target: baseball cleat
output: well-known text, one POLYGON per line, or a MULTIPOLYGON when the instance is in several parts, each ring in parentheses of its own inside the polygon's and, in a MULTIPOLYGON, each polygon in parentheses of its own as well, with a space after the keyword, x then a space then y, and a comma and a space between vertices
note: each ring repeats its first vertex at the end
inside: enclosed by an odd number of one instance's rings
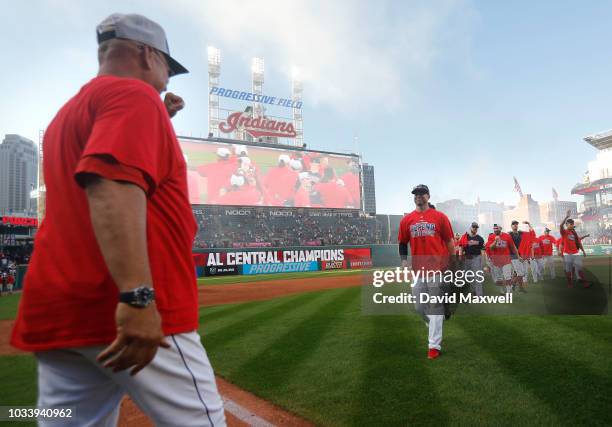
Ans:
POLYGON ((428 352, 428 359, 430 359, 430 360, 438 358, 440 355, 440 350, 434 348, 430 348, 428 352))

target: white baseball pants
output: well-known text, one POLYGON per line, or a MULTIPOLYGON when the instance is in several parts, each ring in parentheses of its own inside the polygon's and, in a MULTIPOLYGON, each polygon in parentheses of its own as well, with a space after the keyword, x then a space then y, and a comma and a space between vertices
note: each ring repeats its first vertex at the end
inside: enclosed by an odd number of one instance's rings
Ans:
POLYGON ((433 296, 438 296, 442 295, 440 284, 435 281, 425 282, 422 280, 417 280, 412 289, 412 294, 415 295, 417 300, 415 304, 416 311, 423 317, 428 326, 428 344, 430 349, 434 348, 440 350, 442 341, 444 317, 444 309, 443 304, 439 303, 420 304, 420 294, 424 293, 433 296))
POLYGON ((196 331, 166 337, 171 349, 159 348, 153 361, 135 376, 129 376, 129 370, 116 373, 104 368, 95 359, 105 346, 99 346, 46 351, 36 353, 38 364, 38 407, 74 408, 72 419, 40 419, 39 426, 58 426, 79 427, 94 426, 107 427, 116 426, 119 414, 119 405, 126 392, 143 412, 152 419, 156 426, 207 426, 222 427, 226 425, 222 401, 218 392, 213 370, 196 331))

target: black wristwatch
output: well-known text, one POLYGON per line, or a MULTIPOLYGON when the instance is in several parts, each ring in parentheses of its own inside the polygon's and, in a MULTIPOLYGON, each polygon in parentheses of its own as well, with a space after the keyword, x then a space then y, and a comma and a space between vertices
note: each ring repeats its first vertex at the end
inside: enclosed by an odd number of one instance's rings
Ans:
POLYGON ((121 292, 119 295, 119 302, 125 303, 135 308, 145 308, 151 304, 155 299, 155 293, 153 288, 146 286, 142 286, 125 292, 121 292))

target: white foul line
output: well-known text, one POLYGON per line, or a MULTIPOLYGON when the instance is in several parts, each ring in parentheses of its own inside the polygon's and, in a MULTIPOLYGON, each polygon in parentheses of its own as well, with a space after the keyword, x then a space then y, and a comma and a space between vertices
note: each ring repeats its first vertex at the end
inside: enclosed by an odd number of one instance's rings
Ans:
POLYGON ((275 427, 274 425, 259 417, 247 409, 238 404, 230 399, 222 397, 223 402, 225 410, 234 416, 248 425, 254 427, 275 427))

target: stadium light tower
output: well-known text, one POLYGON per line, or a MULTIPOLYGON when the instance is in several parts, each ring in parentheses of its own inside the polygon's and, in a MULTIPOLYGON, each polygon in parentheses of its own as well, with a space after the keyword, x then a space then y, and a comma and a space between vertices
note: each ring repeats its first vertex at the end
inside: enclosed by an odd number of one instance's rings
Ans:
MULTIPOLYGON (((251 73, 252 71, 252 91, 254 94, 263 95, 264 73, 264 59, 262 58, 254 57, 252 60, 251 73)), ((264 114, 263 104, 259 102, 253 102, 253 113, 254 117, 262 117, 264 114)))
POLYGON ((208 71, 209 77, 208 81, 209 85, 208 106, 209 128, 209 132, 213 134, 213 136, 219 136, 219 130, 218 128, 220 119, 219 114, 219 95, 211 95, 212 88, 219 88, 219 81, 221 65, 221 61, 220 50, 210 45, 207 50, 208 62, 208 71))
MULTIPOLYGON (((303 86, 299 69, 295 65, 292 69, 292 102, 302 102, 303 86)), ((301 108, 293 108, 293 116, 294 126, 296 131, 295 144, 296 146, 301 147, 304 145, 303 128, 303 117, 301 108)))

